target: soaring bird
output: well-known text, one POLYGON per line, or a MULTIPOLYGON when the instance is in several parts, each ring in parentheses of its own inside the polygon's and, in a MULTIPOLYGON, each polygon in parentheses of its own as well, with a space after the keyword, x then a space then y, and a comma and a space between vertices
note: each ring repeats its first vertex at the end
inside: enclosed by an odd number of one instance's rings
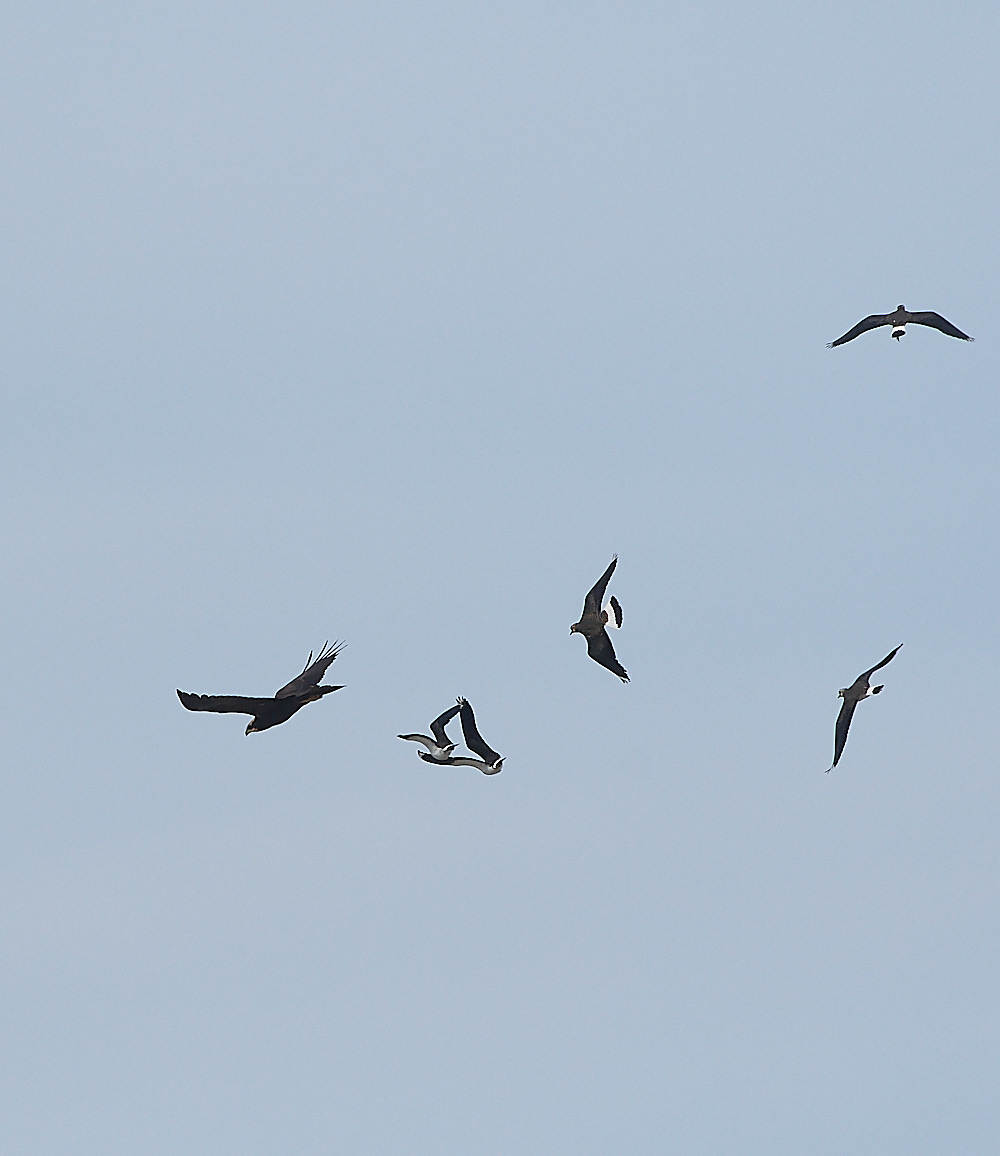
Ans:
POLYGON ((835 737, 835 750, 833 762, 827 773, 835 767, 839 761, 846 742, 851 721, 858 702, 865 698, 879 694, 883 688, 883 684, 871 688, 869 684, 870 677, 874 672, 887 665, 896 655, 902 644, 895 648, 882 660, 874 666, 860 675, 851 686, 840 690, 837 694, 844 700, 837 719, 835 737))
POLYGON ((606 588, 617 564, 616 554, 605 572, 586 596, 581 620, 570 627, 570 633, 578 632, 586 636, 588 653, 593 660, 610 670, 625 683, 630 682, 627 672, 617 659, 605 627, 621 628, 623 610, 613 595, 607 607, 602 610, 602 603, 606 588))
POLYGON ((968 341, 974 340, 936 312, 929 311, 912 313, 907 311, 903 305, 899 305, 894 312, 883 315, 869 315, 835 341, 828 343, 828 347, 836 347, 852 340, 870 329, 887 325, 893 326, 891 336, 898 340, 905 334, 905 327, 907 323, 919 324, 935 328, 952 337, 968 341))
POLYGON ((343 644, 335 642, 331 648, 327 642, 314 661, 312 651, 302 673, 275 693, 274 698, 259 698, 236 696, 208 696, 176 691, 181 702, 188 710, 221 713, 251 714, 253 718, 246 728, 246 734, 263 731, 286 721, 302 707, 342 687, 319 684, 328 667, 343 649, 343 644))
MULTIPOLYGON (((442 714, 429 725, 434 739, 421 734, 400 734, 398 738, 423 744, 429 753, 426 757, 428 761, 440 763, 446 762, 456 747, 456 743, 451 741, 444 728, 462 708, 457 704, 442 714)), ((424 758, 424 752, 418 752, 424 758)))
MULTIPOLYGON (((460 711, 460 716, 465 744, 470 750, 484 761, 486 767, 480 766, 484 773, 496 773, 501 770, 504 759, 485 742, 478 730, 472 706, 466 699, 460 697, 457 701, 460 711), (488 772, 485 767, 491 768, 488 772)), ((474 761, 456 761, 453 757, 446 760, 453 765, 481 765, 474 761)))

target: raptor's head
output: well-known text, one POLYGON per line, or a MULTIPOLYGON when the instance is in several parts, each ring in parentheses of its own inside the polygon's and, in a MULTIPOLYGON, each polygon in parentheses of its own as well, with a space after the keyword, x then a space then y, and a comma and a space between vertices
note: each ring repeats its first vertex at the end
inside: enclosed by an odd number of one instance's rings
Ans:
POLYGON ((247 726, 245 733, 247 735, 258 731, 256 724, 256 720, 254 717, 247 726))

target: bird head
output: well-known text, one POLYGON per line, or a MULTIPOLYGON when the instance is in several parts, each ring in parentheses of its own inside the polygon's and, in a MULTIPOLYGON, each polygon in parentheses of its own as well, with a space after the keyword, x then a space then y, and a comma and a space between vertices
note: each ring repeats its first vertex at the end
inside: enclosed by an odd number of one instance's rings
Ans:
POLYGON ((843 698, 845 697, 848 688, 843 688, 838 691, 838 697, 843 698))
POLYGON ((905 312, 905 306, 901 304, 897 306, 897 310, 905 312))
POLYGON ((252 719, 247 726, 245 733, 247 736, 251 733, 257 732, 256 719, 252 719))
POLYGON ((579 632, 579 624, 572 624, 569 629, 571 634, 575 632, 579 632))

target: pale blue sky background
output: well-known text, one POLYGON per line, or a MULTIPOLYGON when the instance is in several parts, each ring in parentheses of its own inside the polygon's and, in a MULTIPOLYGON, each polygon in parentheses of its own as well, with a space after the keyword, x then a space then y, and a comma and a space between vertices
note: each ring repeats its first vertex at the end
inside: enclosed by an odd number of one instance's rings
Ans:
POLYGON ((998 168, 1000 11, 994 4, 379 4, 8 4, 0 18, 2 201, 3 768, 0 819, 1 1148, 17 1154, 634 1153, 993 1153, 998 1132, 998 803, 998 168), (269 733, 244 738, 245 719, 184 713, 173 692, 272 694, 328 636, 349 642, 330 674, 347 688, 269 733), (502 776, 426 767, 396 732, 422 729, 460 693, 473 701, 485 738, 508 757, 502 776), (567 631, 614 551, 626 627, 614 641, 634 681, 624 688, 567 631), (871 311, 936 309, 978 339, 971 346, 916 327, 897 345, 883 329, 833 352, 824 345, 871 311), (860 706, 843 761, 828 777, 838 690, 902 640, 879 700, 860 706))

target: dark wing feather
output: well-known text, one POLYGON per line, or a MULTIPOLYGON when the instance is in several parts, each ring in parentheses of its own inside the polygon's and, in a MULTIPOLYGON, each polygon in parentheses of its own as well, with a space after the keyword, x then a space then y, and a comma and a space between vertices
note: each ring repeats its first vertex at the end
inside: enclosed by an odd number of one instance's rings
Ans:
POLYGON ((895 648, 882 660, 859 677, 858 682, 864 679, 867 687, 867 681, 874 672, 887 665, 895 656, 902 645, 901 644, 895 648))
POLYGON ((606 588, 617 564, 617 556, 616 554, 602 576, 586 596, 583 614, 584 618, 592 615, 600 618, 602 611, 602 604, 606 588))
POLYGON ((456 705, 443 713, 430 724, 430 728, 434 737, 441 746, 450 745, 452 741, 447 734, 444 727, 449 723, 460 710, 460 705, 456 705))
POLYGON ((612 594, 609 604, 613 613, 618 628, 621 628, 623 619, 622 609, 616 597, 612 594))
POLYGON ((214 696, 193 694, 177 690, 178 696, 183 706, 189 710, 219 713, 236 713, 256 715, 269 703, 273 703, 274 699, 237 696, 214 696))
POLYGON ((611 641, 603 627, 600 632, 587 636, 588 655, 595 661, 611 671, 625 683, 629 683, 629 678, 623 666, 618 662, 611 641))
POLYGON ((888 324, 890 315, 870 315, 861 321, 839 338, 828 344, 828 347, 836 347, 852 340, 864 332, 877 327, 888 324))
POLYGON ((318 684, 329 666, 344 648, 344 644, 335 642, 332 647, 326 643, 314 662, 311 651, 302 673, 275 693, 275 698, 286 698, 299 694, 318 684))
POLYGON ((910 322, 935 328, 949 336, 968 341, 974 340, 936 312, 928 311, 910 314, 910 322))
POLYGON ((490 765, 494 765, 501 757, 498 752, 494 751, 485 741, 480 734, 476 725, 473 709, 466 699, 460 697, 458 704, 460 709, 462 729, 466 746, 490 765))
POLYGON ((836 725, 835 742, 835 752, 831 769, 837 765, 845 746, 850 725, 858 700, 845 698, 839 714, 836 725))

